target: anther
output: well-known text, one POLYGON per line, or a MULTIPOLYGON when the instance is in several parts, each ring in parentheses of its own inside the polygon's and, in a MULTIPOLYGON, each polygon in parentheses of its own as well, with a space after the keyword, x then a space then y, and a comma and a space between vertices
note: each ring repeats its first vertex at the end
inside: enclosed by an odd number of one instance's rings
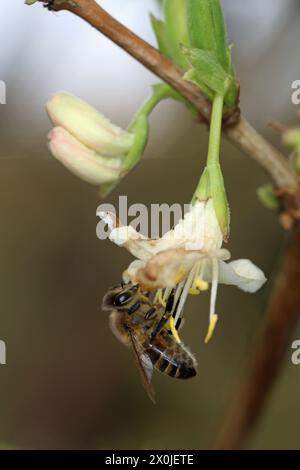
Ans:
POLYGON ((213 314, 210 321, 208 329, 207 334, 204 341, 206 345, 209 342, 213 335, 216 325, 216 324, 218 320, 218 316, 217 314, 213 314))

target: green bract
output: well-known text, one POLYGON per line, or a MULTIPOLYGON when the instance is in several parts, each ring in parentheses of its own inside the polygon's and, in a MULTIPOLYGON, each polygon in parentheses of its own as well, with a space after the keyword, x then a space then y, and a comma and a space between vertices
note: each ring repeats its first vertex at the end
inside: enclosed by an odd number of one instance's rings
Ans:
POLYGON ((193 203, 197 200, 206 201, 212 197, 214 209, 224 238, 224 240, 227 240, 229 236, 230 224, 230 213, 225 188, 224 181, 221 168, 219 164, 208 164, 205 168, 201 176, 197 190, 194 196, 193 203))
POLYGON ((208 98, 212 101, 216 92, 223 95, 225 106, 234 107, 238 100, 238 87, 235 79, 235 75, 231 60, 231 48, 228 44, 226 27, 220 0, 164 0, 163 4, 164 16, 164 22, 151 16, 152 26, 155 33, 160 51, 186 72, 183 78, 196 84, 208 98))
POLYGON ((182 49, 191 67, 184 78, 196 84, 211 101, 216 93, 223 94, 225 105, 231 107, 237 104, 238 96, 238 89, 231 60, 231 49, 228 45, 226 26, 225 23, 220 0, 186 0, 188 26, 190 43, 190 47, 182 49))
POLYGON ((233 79, 230 75, 226 73, 218 60, 216 53, 213 51, 191 48, 181 47, 192 68, 185 74, 184 78, 196 82, 198 85, 198 81, 204 84, 212 92, 225 95, 233 79))
POLYGON ((153 29, 155 33, 159 48, 161 52, 173 61, 173 62, 184 70, 188 69, 188 63, 181 49, 181 44, 189 46, 188 22, 187 19, 187 4, 186 0, 164 0, 163 5, 165 21, 158 20, 151 14, 151 21, 153 29))
POLYGON ((228 72, 230 68, 230 54, 228 54, 227 35, 225 23, 221 5, 219 0, 186 0, 187 14, 190 42, 192 47, 210 51, 214 51, 221 66, 228 72))

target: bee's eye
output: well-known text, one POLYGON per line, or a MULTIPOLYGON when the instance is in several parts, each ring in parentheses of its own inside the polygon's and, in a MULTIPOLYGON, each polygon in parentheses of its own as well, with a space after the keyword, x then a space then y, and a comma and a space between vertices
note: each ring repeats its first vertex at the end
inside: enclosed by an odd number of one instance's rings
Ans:
POLYGON ((117 306, 122 306, 126 304, 127 302, 131 300, 132 296, 133 295, 129 292, 124 292, 122 293, 117 295, 114 300, 114 305, 117 306))

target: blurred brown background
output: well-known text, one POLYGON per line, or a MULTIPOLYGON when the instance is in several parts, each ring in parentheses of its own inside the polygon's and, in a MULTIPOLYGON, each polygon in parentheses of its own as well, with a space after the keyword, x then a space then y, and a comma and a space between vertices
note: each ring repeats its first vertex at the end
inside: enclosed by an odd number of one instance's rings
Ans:
MULTIPOLYGON (((75 178, 49 155, 46 145, 46 134, 51 127, 43 106, 52 93, 64 89, 87 100, 118 124, 126 126, 138 106, 147 96, 155 77, 90 27, 68 13, 53 14, 38 6, 26 7, 21 0, 3 0, 1 4, 0 31, 0 79, 7 83, 7 105, 0 105, 0 193, 1 221, 0 238, 1 255, 0 338, 7 343, 7 365, 0 367, 0 445, 4 448, 95 448, 122 449, 137 448, 176 449, 207 448, 240 376, 262 317, 271 282, 285 238, 274 216, 260 205, 256 197, 256 188, 267 180, 261 169, 227 142, 223 142, 222 158, 232 215, 232 235, 229 245, 233 258, 248 257, 260 266, 270 280, 258 294, 249 295, 230 287, 221 287, 218 296, 219 325, 209 346, 203 344, 208 315, 208 295, 190 299, 186 309, 186 322, 182 337, 199 359, 198 377, 187 383, 178 383, 156 373, 154 379, 158 401, 156 407, 149 401, 142 388, 130 354, 109 332, 107 313, 101 312, 101 299, 107 287, 119 281, 121 272, 132 258, 129 254, 106 241, 96 239, 96 208, 101 202, 96 189, 75 178)), ((295 123, 295 110, 290 99, 290 83, 299 78, 299 3, 295 0, 254 0, 247 2, 223 0, 242 90, 242 110, 257 128, 278 143, 265 124, 270 118, 295 123)), ((117 204, 119 194, 128 195, 128 203, 188 202, 203 166, 207 145, 207 134, 180 105, 169 102, 161 105, 152 115, 151 138, 143 163, 123 181, 107 201, 117 204)), ((256 430, 248 443, 249 448, 300 448, 298 425, 299 407, 300 367, 292 366, 288 352, 283 370, 256 430)), ((148 18, 148 11, 160 11, 155 0, 107 0, 99 2, 121 21, 154 44, 148 18)), ((293 339, 300 338, 299 328, 293 339)))

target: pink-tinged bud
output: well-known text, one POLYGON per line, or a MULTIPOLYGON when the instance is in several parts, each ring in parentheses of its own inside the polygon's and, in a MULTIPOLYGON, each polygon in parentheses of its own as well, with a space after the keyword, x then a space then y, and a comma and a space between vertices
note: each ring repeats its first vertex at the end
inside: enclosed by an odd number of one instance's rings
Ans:
POLYGON ((61 92, 54 95, 47 103, 47 110, 49 115, 55 126, 61 127, 65 129, 83 144, 95 151, 103 156, 112 157, 121 157, 126 155, 130 149, 133 143, 134 135, 114 125, 93 107, 76 97, 64 92, 61 92))
POLYGON ((81 143, 72 135, 67 131, 61 127, 56 127, 51 130, 48 136, 50 150, 54 157, 58 160, 69 170, 74 174, 90 184, 98 185, 115 181, 119 178, 121 169, 121 160, 117 158, 106 158, 101 156, 81 143))

